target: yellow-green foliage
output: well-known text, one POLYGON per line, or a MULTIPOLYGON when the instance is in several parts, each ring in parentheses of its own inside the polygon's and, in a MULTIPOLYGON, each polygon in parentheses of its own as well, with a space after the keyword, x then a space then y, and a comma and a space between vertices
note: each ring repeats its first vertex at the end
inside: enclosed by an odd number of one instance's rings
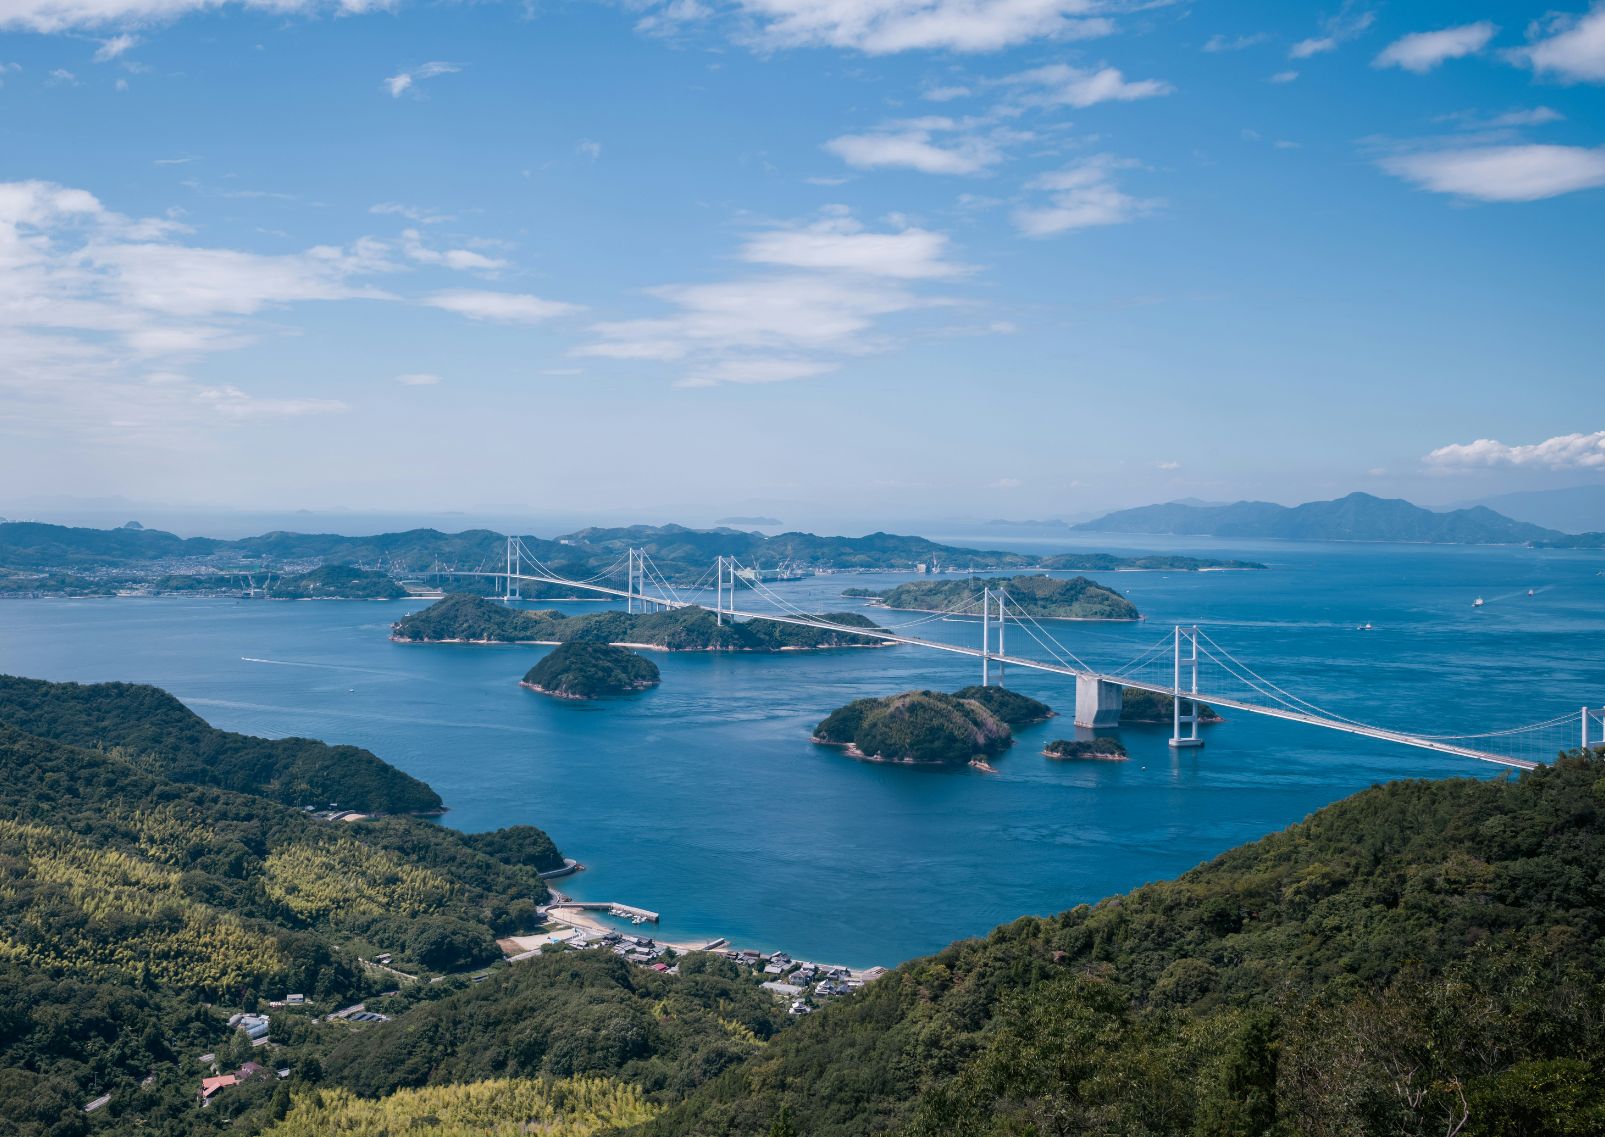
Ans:
POLYGON ((218 991, 233 990, 282 971, 284 964, 271 941, 246 929, 233 915, 216 911, 183 895, 178 871, 120 851, 95 847, 64 830, 0 820, 0 902, 15 915, 9 926, 0 926, 0 956, 27 960, 41 966, 72 969, 93 975, 117 974, 167 986, 218 991))
POLYGON ((437 911, 451 897, 451 882, 428 869, 406 864, 392 853, 366 845, 349 838, 339 838, 316 845, 294 844, 275 851, 265 862, 267 892, 306 919, 316 920, 339 914, 417 916, 437 911))
POLYGON ((195 854, 217 847, 222 841, 216 830, 187 818, 170 804, 151 810, 120 809, 108 812, 108 818, 126 826, 135 836, 139 849, 153 859, 162 863, 184 865, 189 863, 195 854))
POLYGON ((599 1077, 548 1081, 533 1079, 502 1079, 401 1090, 378 1100, 363 1099, 337 1087, 300 1094, 289 1114, 262 1137, 387 1137, 419 1131, 433 1137, 585 1137, 600 1132, 638 1125, 650 1120, 656 1110, 644 1100, 639 1088, 599 1077))

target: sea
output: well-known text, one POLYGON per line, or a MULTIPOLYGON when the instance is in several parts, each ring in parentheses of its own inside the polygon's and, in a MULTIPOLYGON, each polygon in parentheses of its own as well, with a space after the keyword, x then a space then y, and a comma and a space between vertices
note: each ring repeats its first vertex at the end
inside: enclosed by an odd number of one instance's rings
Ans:
MULTIPOLYGON (((1072 679, 1013 667, 1005 682, 1065 713, 1022 731, 991 772, 870 764, 810 743, 811 727, 843 702, 916 688, 951 690, 980 680, 978 660, 914 646, 758 655, 654 654, 663 682, 650 692, 587 704, 556 700, 518 686, 547 647, 396 644, 387 637, 392 622, 429 601, 286 601, 174 598, 0 600, 0 671, 62 681, 130 680, 165 687, 218 728, 271 737, 303 736, 362 746, 433 785, 450 807, 440 823, 475 832, 523 822, 543 827, 585 870, 558 883, 571 896, 640 906, 662 914, 652 931, 670 940, 713 940, 856 967, 896 964, 1027 914, 1048 914, 1185 872, 1230 848, 1281 829, 1345 796, 1390 779, 1511 776, 1499 766, 1231 710, 1198 750, 1172 751, 1167 726, 1122 728, 1129 762, 1053 761, 1040 755, 1045 741, 1074 736, 1072 679)), ((955 533, 957 542, 1041 552, 1145 550, 1261 560, 1266 571, 1089 573, 1129 597, 1146 617, 1140 624, 1043 621, 1051 642, 1093 665, 1113 669, 1161 640, 1175 624, 1203 627, 1212 642, 1277 686, 1338 716, 1408 732, 1442 734, 1504 729, 1605 703, 1605 553, 1568 550, 1139 538, 1008 542, 955 533)), ((921 620, 915 635, 978 645, 978 622, 872 610, 840 596, 845 587, 890 587, 912 575, 842 573, 771 586, 788 604, 808 610, 863 610, 884 625, 921 620)), ((1010 654, 1043 654, 1025 631, 1010 627, 1010 654)), ((567 603, 570 613, 609 605, 567 603)))

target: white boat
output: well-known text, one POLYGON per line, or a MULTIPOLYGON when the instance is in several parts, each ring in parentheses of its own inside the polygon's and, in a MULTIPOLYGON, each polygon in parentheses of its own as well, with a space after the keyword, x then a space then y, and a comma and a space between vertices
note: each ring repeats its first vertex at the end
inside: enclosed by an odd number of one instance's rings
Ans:
POLYGON ((1528 589, 1526 594, 1528 597, 1532 597, 1536 595, 1535 589, 1528 589))
POLYGON ((1479 607, 1483 606, 1485 602, 1482 597, 1477 597, 1473 602, 1473 607, 1479 607))

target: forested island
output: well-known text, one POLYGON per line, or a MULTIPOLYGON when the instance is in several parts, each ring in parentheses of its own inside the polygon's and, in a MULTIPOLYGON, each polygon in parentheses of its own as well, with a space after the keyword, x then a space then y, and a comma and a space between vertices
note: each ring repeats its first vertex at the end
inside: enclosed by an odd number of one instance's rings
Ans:
MULTIPOLYGON (((940 765, 980 764, 1012 745, 1012 732, 1008 722, 979 699, 919 689, 885 697, 858 699, 834 711, 813 730, 814 743, 842 748, 851 756, 870 761, 940 765)), ((1014 713, 1033 713, 1023 704, 1013 704, 1014 713)))
POLYGON ((1142 616, 1133 604, 1118 593, 1082 576, 1062 579, 1039 575, 1022 575, 1009 578, 984 578, 936 579, 908 582, 886 590, 848 589, 843 595, 873 599, 879 606, 894 609, 981 615, 985 589, 1005 590, 1018 611, 1039 618, 1086 620, 1138 620, 1142 616))
MULTIPOLYGON (((635 614, 607 610, 573 617, 557 611, 520 609, 470 594, 454 594, 396 622, 392 629, 392 639, 407 643, 545 643, 594 642, 678 651, 765 652, 884 646, 881 639, 837 630, 762 619, 720 622, 712 611, 697 606, 635 614)), ((860 613, 822 613, 817 618, 834 624, 872 629, 878 626, 860 613)))
MULTIPOLYGON (((1169 695, 1126 686, 1122 691, 1123 701, 1120 722, 1134 724, 1156 724, 1171 725, 1174 720, 1174 699, 1169 695)), ((1214 709, 1203 703, 1196 703, 1196 711, 1199 723, 1212 724, 1224 721, 1214 709)))
POLYGON ((271 577, 265 585, 266 597, 276 599, 399 599, 407 596, 408 592, 385 572, 363 569, 349 565, 325 565, 304 573, 271 577))
POLYGON ((572 641, 558 646, 527 672, 521 684, 540 693, 562 698, 585 700, 640 691, 660 683, 660 672, 655 664, 632 651, 604 643, 572 641))
POLYGON ((1042 752, 1044 756, 1055 759, 1088 759, 1122 761, 1128 758, 1127 750, 1118 740, 1107 738, 1096 738, 1089 740, 1074 740, 1056 739, 1047 743, 1042 752))

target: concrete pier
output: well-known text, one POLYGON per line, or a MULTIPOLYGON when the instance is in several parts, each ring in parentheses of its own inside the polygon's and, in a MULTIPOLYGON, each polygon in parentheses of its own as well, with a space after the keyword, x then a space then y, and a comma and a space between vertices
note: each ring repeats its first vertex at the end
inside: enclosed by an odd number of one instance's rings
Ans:
POLYGON ((1118 726, 1123 708, 1123 688, 1120 684, 1086 675, 1078 675, 1076 679, 1076 705, 1074 723, 1077 727, 1096 729, 1108 729, 1118 726))

